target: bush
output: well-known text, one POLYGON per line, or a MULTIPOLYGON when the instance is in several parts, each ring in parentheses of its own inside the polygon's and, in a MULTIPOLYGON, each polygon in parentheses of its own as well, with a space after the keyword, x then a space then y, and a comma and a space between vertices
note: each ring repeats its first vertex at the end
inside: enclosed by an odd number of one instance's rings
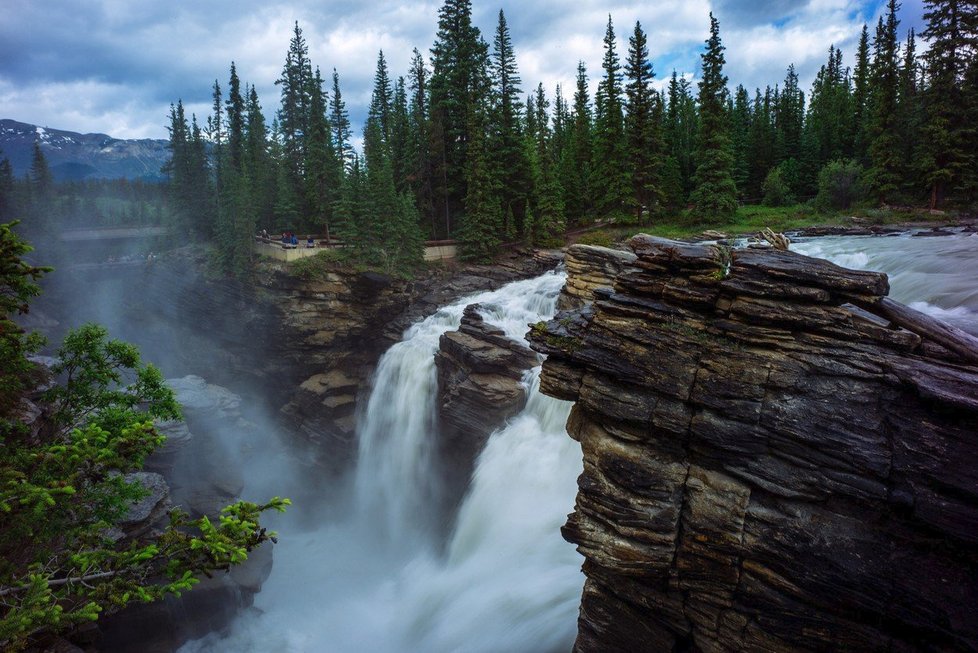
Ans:
POLYGON ((864 195, 864 187, 862 182, 863 168, 853 160, 835 160, 825 165, 819 173, 818 180, 818 193, 815 200, 815 206, 820 210, 847 210, 862 199, 864 195))
POLYGON ((762 185, 763 199, 763 203, 767 206, 777 207, 790 205, 795 203, 795 199, 784 174, 783 168, 779 165, 771 170, 767 175, 762 185))

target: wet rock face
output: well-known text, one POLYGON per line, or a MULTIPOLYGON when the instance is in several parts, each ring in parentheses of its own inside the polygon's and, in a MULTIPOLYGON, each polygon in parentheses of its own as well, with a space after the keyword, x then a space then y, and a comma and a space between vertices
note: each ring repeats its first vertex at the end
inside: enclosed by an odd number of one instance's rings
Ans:
POLYGON ((477 456, 494 430, 523 409, 527 398, 522 378, 526 371, 539 363, 537 354, 523 345, 506 337, 503 331, 484 323, 477 304, 466 307, 459 330, 442 334, 435 360, 438 373, 439 441, 440 458, 444 465, 444 481, 449 489, 447 493, 451 500, 458 501, 467 486, 477 456))
POLYGON ((278 372, 272 376, 285 380, 283 386, 293 390, 286 399, 282 413, 288 425, 310 444, 310 454, 324 467, 337 471, 349 466, 355 453, 355 412, 360 393, 369 390, 370 375, 381 355, 401 338, 403 331, 416 321, 464 295, 497 288, 511 281, 535 276, 555 267, 560 261, 559 252, 516 252, 495 266, 463 266, 456 270, 444 270, 411 282, 400 281, 374 274, 332 273, 322 280, 303 282, 281 273, 269 276, 264 283, 277 299, 276 309, 281 317, 281 342, 276 346, 278 372))
MULTIPOLYGON (((587 559, 576 651, 865 651, 975 650, 978 644, 978 368, 928 339, 928 334, 899 329, 852 304, 874 311, 888 290, 885 275, 851 271, 788 252, 719 249, 638 236, 630 243, 636 256, 606 288, 593 287, 589 305, 561 314, 531 336, 534 348, 548 355, 540 385, 547 394, 576 402, 567 429, 582 445, 585 465, 575 509, 562 532, 587 559)), ((619 264, 622 255, 611 252, 600 270, 619 264)), ((567 260, 584 260, 572 247, 567 260)))

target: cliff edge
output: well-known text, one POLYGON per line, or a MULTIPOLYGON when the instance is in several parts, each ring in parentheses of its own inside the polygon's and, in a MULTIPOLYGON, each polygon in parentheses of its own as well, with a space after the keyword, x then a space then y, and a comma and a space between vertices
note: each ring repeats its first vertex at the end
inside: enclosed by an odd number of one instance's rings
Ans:
POLYGON ((638 235, 630 243, 631 253, 575 245, 566 254, 570 278, 556 318, 531 330, 532 347, 548 355, 540 385, 546 394, 575 402, 567 431, 582 444, 584 462, 575 509, 562 532, 587 559, 576 651, 961 651, 978 649, 978 366, 969 336, 924 319, 887 298, 888 282, 884 274, 853 271, 790 252, 687 244, 638 235))

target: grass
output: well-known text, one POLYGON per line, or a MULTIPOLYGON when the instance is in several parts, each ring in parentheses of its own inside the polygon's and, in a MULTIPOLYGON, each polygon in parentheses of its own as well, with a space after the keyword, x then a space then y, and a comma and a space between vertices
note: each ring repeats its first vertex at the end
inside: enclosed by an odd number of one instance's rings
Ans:
POLYGON ((638 233, 673 239, 683 239, 698 235, 707 230, 721 232, 731 236, 754 234, 767 227, 776 232, 790 231, 812 226, 858 225, 893 225, 924 222, 945 223, 952 216, 944 215, 933 216, 928 213, 902 209, 856 208, 844 213, 820 213, 806 203, 791 206, 777 207, 754 205, 740 206, 732 219, 721 222, 703 222, 686 213, 655 219, 652 224, 611 226, 583 234, 576 242, 605 246, 611 242, 624 240, 638 233))

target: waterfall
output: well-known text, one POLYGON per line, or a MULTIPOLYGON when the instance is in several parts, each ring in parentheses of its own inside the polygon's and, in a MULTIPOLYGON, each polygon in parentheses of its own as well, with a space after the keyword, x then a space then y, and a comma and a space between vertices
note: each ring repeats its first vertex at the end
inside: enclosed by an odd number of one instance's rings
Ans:
POLYGON ((886 272, 889 278, 892 298, 972 333, 978 335, 978 258, 978 233, 958 233, 948 236, 913 236, 910 232, 892 236, 854 236, 824 237, 792 243, 791 249, 807 255, 827 259, 843 267, 886 272))
POLYGON ((347 508, 304 531, 283 522, 272 575, 255 599, 255 608, 239 616, 228 635, 211 635, 187 644, 182 651, 407 652, 494 651, 569 651, 576 633, 576 617, 582 582, 580 556, 560 536, 559 529, 573 505, 581 462, 580 448, 563 430, 571 405, 539 394, 539 366, 524 376, 529 401, 523 411, 492 435, 478 458, 473 476, 447 541, 438 541, 433 522, 441 488, 435 474, 436 382, 434 359, 441 334, 458 327, 465 307, 478 302, 483 319, 521 342, 529 324, 552 317, 565 275, 554 272, 465 298, 412 326, 378 363, 369 400, 358 422, 359 458, 349 487, 342 493, 347 508))

